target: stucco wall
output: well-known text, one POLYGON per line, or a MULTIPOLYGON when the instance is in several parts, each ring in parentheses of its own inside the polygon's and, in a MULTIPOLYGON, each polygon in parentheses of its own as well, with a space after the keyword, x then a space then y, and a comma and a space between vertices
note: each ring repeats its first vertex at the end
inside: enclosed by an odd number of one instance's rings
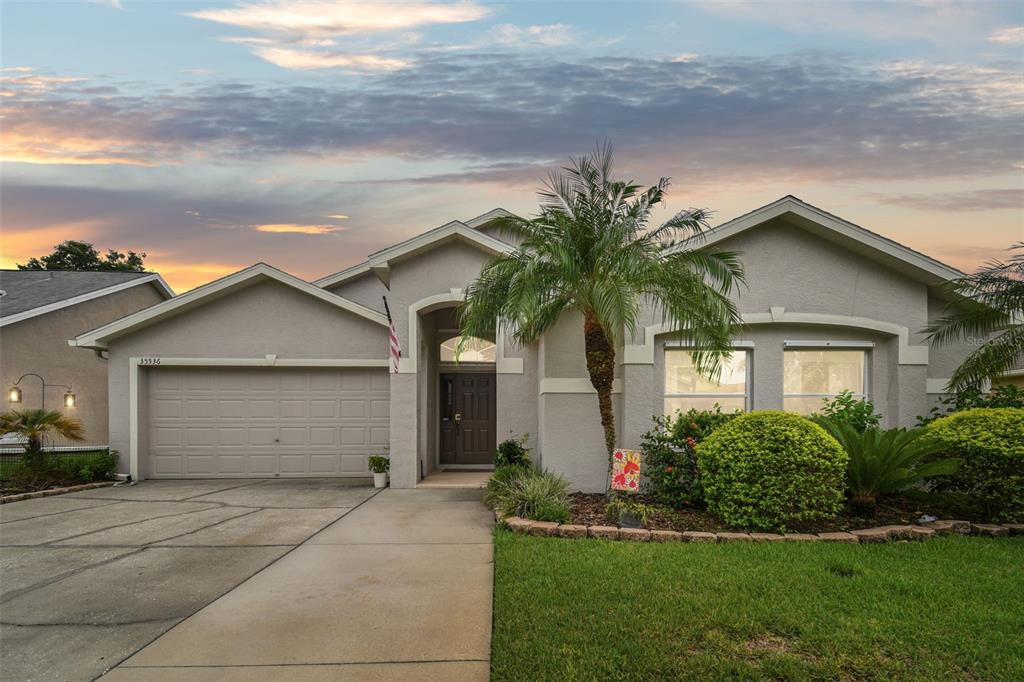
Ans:
POLYGON ((376 311, 384 313, 383 297, 389 293, 376 274, 369 272, 358 277, 343 283, 325 288, 329 291, 376 311))
MULTIPOLYGON (((92 351, 70 347, 66 341, 80 334, 165 300, 157 288, 148 282, 105 296, 0 328, 0 382, 4 390, 4 408, 17 407, 8 402, 7 390, 23 373, 32 372, 42 375, 48 382, 72 385, 77 404, 74 408, 65 408, 63 404, 65 389, 58 387, 48 388, 45 408, 64 412, 81 420, 85 428, 86 445, 104 445, 108 443, 108 410, 107 361, 92 351)), ((41 382, 29 376, 19 386, 23 391, 22 408, 39 408, 41 382)))
MULTIPOLYGON (((219 298, 199 307, 114 340, 109 345, 109 371, 110 409, 109 422, 111 446, 127 454, 129 446, 129 358, 134 357, 161 357, 263 358, 268 354, 276 354, 278 358, 359 359, 383 359, 387 357, 387 328, 274 281, 264 280, 219 298)), ((127 456, 122 458, 122 470, 127 471, 127 456)), ((140 404, 144 391, 140 384, 140 404)))

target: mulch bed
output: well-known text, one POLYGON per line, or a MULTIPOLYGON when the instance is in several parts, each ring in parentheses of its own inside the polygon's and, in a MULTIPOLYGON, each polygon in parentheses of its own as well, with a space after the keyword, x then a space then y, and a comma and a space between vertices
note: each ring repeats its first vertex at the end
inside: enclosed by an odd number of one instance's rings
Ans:
MULTIPOLYGON (((957 518, 972 521, 984 521, 976 513, 943 497, 922 495, 921 499, 913 498, 891 498, 880 503, 875 515, 870 517, 857 516, 846 510, 836 518, 788 526, 788 532, 809 533, 847 531, 890 525, 912 525, 925 514, 941 518, 957 518)), ((697 507, 688 507, 673 509, 655 504, 652 500, 641 496, 639 500, 655 508, 646 526, 647 530, 661 530, 719 532, 734 530, 752 530, 731 528, 705 510, 697 507)), ((606 498, 603 494, 576 493, 572 495, 572 514, 569 523, 583 525, 609 525, 604 513, 606 498)))

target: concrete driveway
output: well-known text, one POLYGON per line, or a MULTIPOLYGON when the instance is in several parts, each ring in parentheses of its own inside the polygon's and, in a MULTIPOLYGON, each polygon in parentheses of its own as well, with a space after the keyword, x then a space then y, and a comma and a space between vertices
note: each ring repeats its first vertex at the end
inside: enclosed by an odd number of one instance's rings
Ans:
POLYGON ((154 481, 0 506, 0 678, 15 680, 91 680, 107 672, 103 680, 255 680, 488 679, 492 583, 491 517, 476 490, 376 490, 327 479, 259 481, 154 481))

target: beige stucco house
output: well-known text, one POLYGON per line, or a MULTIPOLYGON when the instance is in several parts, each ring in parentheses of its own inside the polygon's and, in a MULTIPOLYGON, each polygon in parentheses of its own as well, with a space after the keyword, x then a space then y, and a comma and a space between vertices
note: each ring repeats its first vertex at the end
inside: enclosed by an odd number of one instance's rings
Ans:
POLYGON ((107 362, 102 353, 86 353, 67 346, 68 338, 169 299, 174 293, 157 273, 42 271, 2 270, 0 275, 0 387, 3 391, 3 409, 43 407, 43 379, 47 384, 44 407, 74 415, 82 421, 85 428, 85 446, 105 446, 108 442, 107 362), (16 385, 20 403, 11 402, 11 390, 16 385), (73 406, 65 405, 67 393, 73 393, 73 406))
MULTIPOLYGON (((595 398, 583 363, 581 322, 568 316, 536 344, 520 348, 502 336, 476 341, 456 364, 452 352, 458 332, 453 312, 486 260, 513 247, 495 227, 500 209, 470 220, 452 222, 369 256, 368 260, 311 284, 262 263, 78 336, 70 343, 109 355, 110 439, 134 477, 366 476, 366 457, 390 451, 392 486, 413 487, 436 470, 488 467, 497 441, 525 433, 541 464, 567 476, 577 490, 603 490, 606 466, 595 398), (390 367, 385 295, 403 351, 396 373, 390 367)), ((746 326, 734 341, 735 353, 720 383, 712 384, 695 375, 679 336, 652 309, 645 325, 620 348, 614 399, 622 446, 637 446, 655 414, 718 402, 727 408, 815 410, 823 398, 845 389, 872 399, 888 425, 910 425, 928 410, 968 348, 929 349, 920 331, 944 306, 940 285, 962 272, 789 196, 714 228, 705 244, 742 251, 749 285, 737 300, 746 326)))

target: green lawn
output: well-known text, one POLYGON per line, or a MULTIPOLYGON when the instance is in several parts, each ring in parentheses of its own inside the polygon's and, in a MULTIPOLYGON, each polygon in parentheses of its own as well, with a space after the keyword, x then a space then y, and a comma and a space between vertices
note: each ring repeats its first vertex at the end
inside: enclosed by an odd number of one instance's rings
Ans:
POLYGON ((651 544, 527 537, 498 529, 495 538, 495 606, 492 666, 494 680, 659 680, 676 679, 891 680, 1024 680, 1024 539, 937 538, 927 542, 869 546, 816 543, 651 544))

